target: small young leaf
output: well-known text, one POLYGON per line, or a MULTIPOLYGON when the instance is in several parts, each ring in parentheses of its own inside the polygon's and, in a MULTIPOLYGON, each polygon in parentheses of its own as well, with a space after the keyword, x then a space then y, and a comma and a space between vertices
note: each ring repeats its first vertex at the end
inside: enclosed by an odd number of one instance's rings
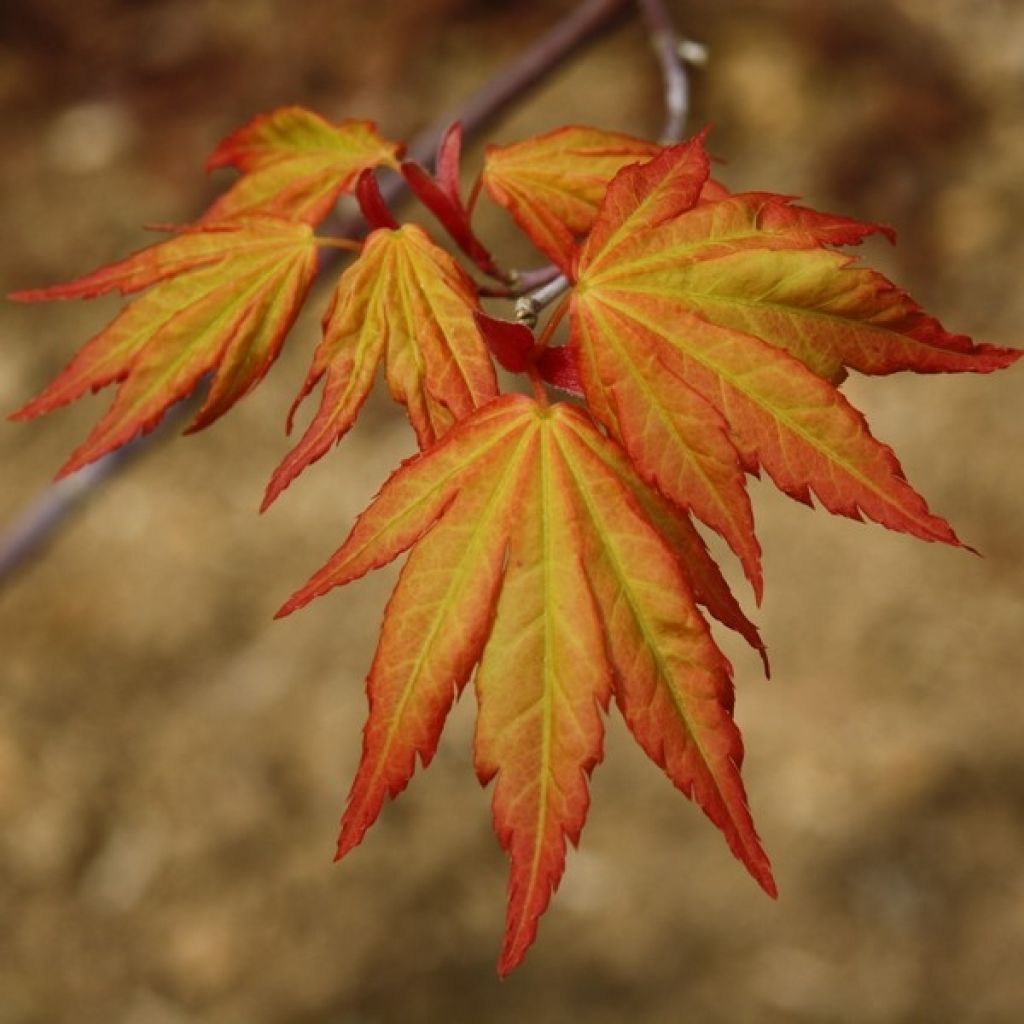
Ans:
POLYGON ((381 228, 396 230, 400 226, 382 194, 373 169, 366 169, 359 173, 354 192, 361 212, 370 230, 381 228))
POLYGON ((492 317, 482 312, 476 312, 476 322, 489 349, 502 367, 513 373, 522 373, 531 365, 535 341, 532 331, 523 324, 492 317))
POLYGON ((462 206, 461 195, 461 159, 463 135, 463 128, 461 122, 455 121, 444 131, 437 146, 436 159, 436 184, 454 205, 462 206))
POLYGON ((477 266, 481 271, 502 281, 507 278, 498 268, 492 256, 473 231, 469 213, 460 196, 459 176, 462 130, 460 123, 454 123, 443 135, 438 150, 438 171, 436 180, 419 164, 413 161, 402 161, 401 170, 411 191, 435 216, 458 246, 477 266))
POLYGON ((542 379, 553 386, 577 397, 584 397, 575 352, 567 346, 546 347, 537 358, 536 364, 542 379))
POLYGON ((397 230, 380 229, 372 233, 358 259, 343 273, 324 323, 324 335, 295 406, 326 376, 326 382, 319 409, 297 446, 287 455, 272 477, 264 502, 265 509, 304 468, 322 456, 350 429, 367 395, 380 362, 385 360, 387 381, 393 397, 406 406, 421 447, 428 447, 454 423, 498 394, 494 371, 474 316, 478 308, 471 282, 449 255, 435 245, 420 227, 409 224, 397 230))
POLYGON ((660 150, 659 145, 627 135, 581 126, 570 126, 507 146, 489 146, 486 152, 483 182, 493 199, 508 210, 535 245, 566 273, 570 272, 577 238, 589 232, 610 180, 626 165, 649 159, 660 150))

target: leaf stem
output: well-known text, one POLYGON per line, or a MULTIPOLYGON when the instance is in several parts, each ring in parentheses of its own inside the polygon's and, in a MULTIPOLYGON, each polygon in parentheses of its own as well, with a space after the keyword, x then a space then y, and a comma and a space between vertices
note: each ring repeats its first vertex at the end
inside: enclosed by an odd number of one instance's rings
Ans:
POLYGON ((550 264, 545 266, 525 271, 513 271, 514 281, 508 285, 477 283, 476 287, 479 296, 489 298, 503 298, 508 299, 517 298, 526 292, 552 281, 561 273, 555 265, 550 264))
POLYGON ((560 275, 559 269, 552 263, 544 266, 530 270, 518 272, 516 284, 520 294, 542 286, 552 281, 560 275))
POLYGON ((348 251, 359 254, 363 248, 362 243, 353 239, 333 237, 315 237, 314 241, 318 246, 348 251))
POLYGON ((472 219, 479 196, 480 196, 483 184, 483 175, 481 171, 476 177, 471 187, 466 205, 466 211, 468 219, 472 219))
POLYGON ((532 362, 525 371, 530 381, 534 397, 541 408, 547 409, 549 406, 549 401, 546 387, 538 369, 532 362))
POLYGON ((538 356, 548 345, 555 331, 563 319, 568 309, 570 296, 566 295, 555 309, 535 343, 534 356, 538 356))

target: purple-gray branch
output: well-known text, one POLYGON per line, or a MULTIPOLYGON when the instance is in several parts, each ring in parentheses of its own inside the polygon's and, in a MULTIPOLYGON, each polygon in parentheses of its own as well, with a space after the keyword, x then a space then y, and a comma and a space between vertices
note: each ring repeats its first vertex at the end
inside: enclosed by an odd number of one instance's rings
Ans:
MULTIPOLYGON (((537 84, 620 14, 629 4, 629 0, 585 0, 472 95, 463 104, 416 135, 408 146, 409 157, 432 168, 439 139, 452 122, 460 120, 467 138, 478 133, 510 105, 521 100, 537 84)), ((169 413, 154 433, 140 438, 53 485, 34 499, 0 539, 0 585, 7 581, 28 559, 42 551, 72 512, 130 461, 153 446, 155 440, 166 435, 187 416, 192 403, 185 401, 169 413)), ((662 0, 636 0, 651 35, 662 69, 666 100, 666 120, 661 139, 663 143, 680 139, 686 119, 688 95, 686 73, 679 52, 679 40, 662 0)), ((403 178, 391 176, 381 183, 382 194, 390 204, 400 199, 407 189, 403 178)), ((558 284, 547 281, 548 267, 532 272, 544 283, 540 289, 538 309, 545 305, 548 295, 561 293, 558 284)), ((337 229, 346 236, 359 236, 366 229, 357 213, 343 219, 337 229)), ((328 249, 325 260, 339 257, 340 253, 328 249)))
POLYGON ((689 107, 689 85, 685 66, 680 51, 681 39, 676 30, 663 0, 636 0, 650 36, 650 40, 661 66, 664 87, 665 105, 665 119, 660 140, 664 144, 676 143, 683 137, 689 107))

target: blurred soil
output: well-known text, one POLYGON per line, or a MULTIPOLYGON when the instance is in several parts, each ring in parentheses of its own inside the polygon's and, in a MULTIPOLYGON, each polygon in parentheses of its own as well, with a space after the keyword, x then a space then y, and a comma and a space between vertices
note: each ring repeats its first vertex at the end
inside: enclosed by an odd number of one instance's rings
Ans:
MULTIPOLYGON (((1024 558, 1021 376, 852 380, 847 389, 932 503, 984 559, 809 511, 755 485, 769 590, 759 618, 772 653, 773 681, 762 682, 755 657, 723 638, 735 663, 751 800, 781 883, 777 904, 757 892, 707 822, 645 761, 613 719, 606 760, 594 777, 591 821, 526 965, 504 984, 493 972, 503 918, 505 866, 471 767, 472 697, 457 709, 438 756, 344 866, 331 866, 336 818, 360 748, 364 676, 393 572, 383 572, 278 624, 271 612, 330 552, 412 438, 396 409, 376 398, 345 445, 307 474, 265 518, 254 513, 267 475, 287 447, 280 425, 316 340, 321 294, 265 384, 213 430, 161 445, 104 489, 44 554, 0 593, 0 1024, 414 1024, 418 1022, 955 1022, 969 1024, 1024 1021, 1024 558)), ((457 101, 547 25, 567 4, 408 0, 366 4, 345 0, 6 0, 0 4, 0 265, 4 290, 64 279, 145 244, 140 224, 188 221, 224 182, 203 177, 201 161, 219 138, 254 113, 297 101, 334 116, 373 116, 389 136, 411 132, 457 101)), ((703 4, 677 3, 680 26, 710 46, 711 62, 694 78, 694 125, 710 121, 726 184, 801 195, 814 205, 895 225, 902 241, 865 253, 953 328, 1000 343, 1021 344, 1024 319, 1024 5, 1017 0, 733 0, 703 4)), ((628 24, 589 50, 496 128, 508 140, 575 120, 655 135, 660 121, 660 86, 640 30, 628 24)), ((102 303, 0 308, 0 406, 9 411, 41 386, 118 307, 102 303)), ((102 396, 36 424, 1 429, 0 523, 12 521, 104 407, 102 396)), ((532 259, 492 209, 483 226, 497 250, 532 259)))

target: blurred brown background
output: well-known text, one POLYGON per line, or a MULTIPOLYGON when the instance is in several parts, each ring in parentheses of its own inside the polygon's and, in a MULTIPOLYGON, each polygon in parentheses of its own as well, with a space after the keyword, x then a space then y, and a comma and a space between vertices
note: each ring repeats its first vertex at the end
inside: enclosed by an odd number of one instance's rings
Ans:
MULTIPOLYGON (((213 430, 163 445, 108 485, 41 558, 0 593, 0 1024, 390 1024, 394 1022, 1007 1022, 1024 1020, 1024 703, 1021 674, 1024 568, 1021 376, 851 380, 847 392, 900 454, 909 476, 984 559, 815 513, 755 486, 769 590, 759 618, 773 657, 774 680, 762 682, 755 657, 732 643, 751 797, 783 894, 776 905, 759 894, 708 823, 643 759, 614 718, 587 831, 525 966, 503 984, 493 972, 503 920, 505 868, 470 761, 472 696, 455 713, 438 756, 344 866, 331 866, 335 823, 360 748, 364 675, 392 573, 382 573, 275 625, 271 612, 327 556, 412 438, 397 409, 378 397, 342 448, 311 470, 265 518, 255 512, 266 476, 286 449, 282 420, 314 346, 321 294, 266 383, 213 430)), ((147 0, 5 0, 0 5, 0 257, 4 290, 63 279, 143 245, 142 223, 188 221, 214 194, 200 163, 219 138, 255 112, 298 101, 332 116, 374 116, 388 136, 409 133, 464 96, 570 5, 459 0, 147 0)), ((694 76, 694 126, 710 121, 725 183, 802 195, 813 205, 894 224, 902 242, 865 253, 952 327, 1005 345, 1024 342, 1024 4, 1017 0, 730 0, 714 4, 678 1, 679 27, 711 48, 708 68, 694 76)), ((660 82, 638 26, 625 24, 563 69, 495 130, 507 140, 576 120, 655 135, 661 120, 660 82)), ((34 308, 0 305, 0 406, 9 411, 40 387, 118 307, 105 302, 34 308)), ((101 397, 31 426, 3 426, 0 523, 10 522, 105 407, 101 397)), ((497 250, 530 259, 495 211, 482 221, 497 250)))

